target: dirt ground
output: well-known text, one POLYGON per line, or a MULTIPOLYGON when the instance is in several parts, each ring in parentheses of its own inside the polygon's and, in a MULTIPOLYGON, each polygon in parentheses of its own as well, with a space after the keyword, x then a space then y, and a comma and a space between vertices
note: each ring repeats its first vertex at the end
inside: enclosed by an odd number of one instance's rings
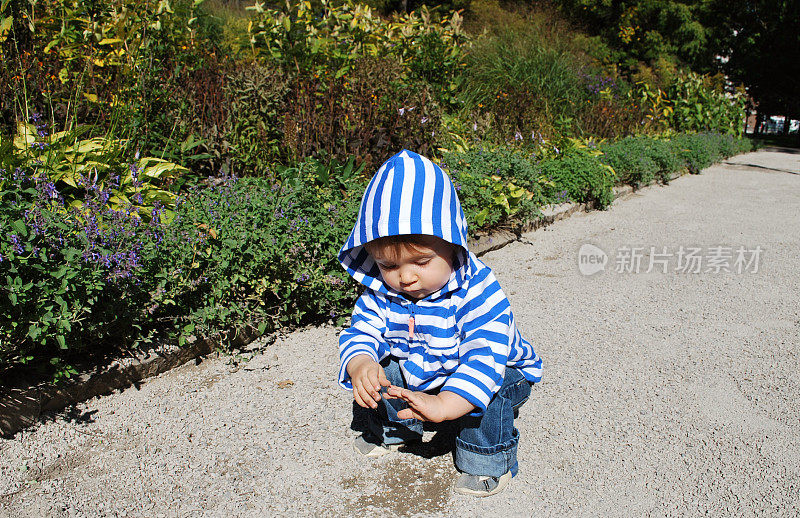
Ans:
POLYGON ((481 500, 453 494, 452 433, 446 428, 428 430, 423 446, 375 460, 362 458, 350 447, 363 422, 353 415, 351 395, 337 386, 337 328, 322 326, 287 334, 251 358, 213 357, 181 367, 123 391, 77 405, 0 444, 0 516, 425 516, 797 516, 800 512, 800 242, 800 153, 762 151, 737 157, 702 173, 638 191, 604 211, 576 214, 483 257, 494 270, 512 304, 518 326, 545 360, 544 377, 520 413, 520 473, 502 494, 481 500), (603 271, 584 276, 582 245, 595 255, 608 257, 603 271), (679 253, 698 248, 703 261, 699 272, 680 271, 679 253), (752 262, 738 272, 735 258, 741 253, 752 262), (728 270, 719 267, 729 251, 728 270), (641 252, 638 271, 631 259, 641 252))

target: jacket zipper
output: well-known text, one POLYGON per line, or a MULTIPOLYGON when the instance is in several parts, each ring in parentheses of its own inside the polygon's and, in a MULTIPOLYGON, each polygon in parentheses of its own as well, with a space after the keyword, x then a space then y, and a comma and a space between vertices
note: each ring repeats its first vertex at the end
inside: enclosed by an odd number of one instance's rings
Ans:
POLYGON ((409 340, 414 340, 414 332, 415 322, 414 309, 415 307, 413 301, 409 306, 410 310, 410 314, 408 322, 409 336, 409 340))

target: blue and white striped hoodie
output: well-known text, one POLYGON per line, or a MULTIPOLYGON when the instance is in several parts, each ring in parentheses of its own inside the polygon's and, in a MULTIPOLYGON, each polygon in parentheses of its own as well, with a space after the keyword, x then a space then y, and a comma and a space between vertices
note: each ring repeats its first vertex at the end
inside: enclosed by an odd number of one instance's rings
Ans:
POLYGON ((350 275, 367 288, 356 303, 351 324, 339 337, 340 364, 339 383, 344 389, 353 389, 345 366, 357 354, 367 354, 378 362, 390 355, 397 359, 410 390, 428 391, 436 389, 453 392, 465 398, 478 409, 471 415, 481 415, 502 383, 506 367, 518 368, 530 382, 541 380, 542 362, 530 343, 523 339, 516 327, 510 305, 491 269, 467 249, 467 223, 451 180, 435 163, 413 152, 403 150, 384 163, 369 183, 362 200, 356 223, 338 258, 350 275), (461 248, 449 280, 443 288, 416 302, 406 298, 383 282, 377 265, 362 245, 381 236, 423 234, 437 236, 461 248), (414 317, 413 333, 408 322, 414 317))

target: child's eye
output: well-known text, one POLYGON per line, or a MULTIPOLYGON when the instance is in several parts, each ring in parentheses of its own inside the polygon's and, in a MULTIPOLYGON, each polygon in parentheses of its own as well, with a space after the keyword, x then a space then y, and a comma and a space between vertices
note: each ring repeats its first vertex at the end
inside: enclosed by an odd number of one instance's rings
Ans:
POLYGON ((389 265, 379 264, 379 267, 384 270, 391 270, 396 268, 396 265, 390 264, 389 265))
POLYGON ((420 266, 424 266, 428 264, 430 261, 430 259, 425 259, 417 261, 416 260, 416 264, 420 266))

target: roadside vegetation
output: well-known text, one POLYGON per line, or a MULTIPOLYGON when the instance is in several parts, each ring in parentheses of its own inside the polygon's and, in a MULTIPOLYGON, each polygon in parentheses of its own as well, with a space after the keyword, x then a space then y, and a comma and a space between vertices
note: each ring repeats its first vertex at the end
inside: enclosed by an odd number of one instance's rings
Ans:
POLYGON ((723 158, 751 149, 742 138, 745 96, 718 76, 700 75, 683 66, 618 66, 607 42, 577 30, 555 10, 510 6, 489 0, 455 2, 397 13, 392 2, 294 2, 286 4, 175 0, 148 0, 90 3, 77 0, 2 0, 0 7, 0 89, 0 348, 0 374, 30 370, 57 380, 75 375, 75 364, 163 342, 213 336, 246 326, 264 334, 288 326, 347 318, 358 289, 334 259, 351 226, 367 180, 381 162, 404 147, 433 157, 453 176, 474 236, 502 227, 516 228, 539 217, 542 206, 572 201, 608 206, 616 184, 644 185, 683 170, 694 173, 723 158))

